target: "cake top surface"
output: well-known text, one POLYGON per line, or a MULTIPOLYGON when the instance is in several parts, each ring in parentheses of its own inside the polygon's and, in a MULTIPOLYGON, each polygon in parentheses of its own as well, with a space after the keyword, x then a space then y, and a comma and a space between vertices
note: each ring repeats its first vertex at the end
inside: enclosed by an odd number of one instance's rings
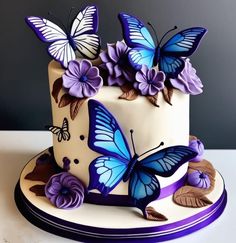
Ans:
POLYGON ((171 94, 173 88, 178 89, 184 93, 189 94, 196 95, 201 93, 203 85, 191 63, 188 57, 195 52, 207 30, 202 27, 193 27, 179 31, 170 38, 166 40, 167 35, 171 32, 177 30, 176 26, 168 31, 160 38, 151 23, 145 24, 136 17, 125 13, 119 13, 118 18, 121 24, 123 34, 121 41, 117 41, 111 44, 107 44, 106 50, 101 50, 101 40, 97 33, 98 29, 99 17, 97 6, 91 5, 83 8, 75 15, 70 28, 61 27, 49 20, 42 17, 30 16, 25 18, 26 22, 43 42, 49 43, 48 50, 49 55, 55 60, 60 63, 64 73, 63 78, 63 86, 69 95, 78 98, 88 98, 95 95, 103 85, 123 87, 125 91, 148 97, 152 100, 157 99, 157 95, 161 91, 165 93, 167 102, 171 103, 171 94))

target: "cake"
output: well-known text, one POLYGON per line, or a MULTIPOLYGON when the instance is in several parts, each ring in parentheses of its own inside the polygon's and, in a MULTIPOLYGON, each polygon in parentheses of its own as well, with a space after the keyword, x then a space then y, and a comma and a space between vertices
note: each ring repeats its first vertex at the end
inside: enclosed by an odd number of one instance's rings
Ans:
MULTIPOLYGON (((210 162, 203 159, 204 145, 197 137, 189 135, 189 96, 202 93, 203 85, 191 63, 189 57, 194 53, 207 30, 201 27, 193 27, 180 31, 163 44, 163 39, 172 31, 177 30, 176 26, 164 34, 160 41, 156 38, 156 44, 144 23, 134 16, 124 13, 118 15, 123 33, 121 40, 108 45, 103 51, 100 47, 100 39, 97 34, 98 26, 98 10, 94 5, 85 7, 75 16, 69 34, 52 22, 41 17, 26 17, 26 22, 41 40, 50 43, 48 50, 53 59, 48 66, 53 125, 45 126, 53 133, 53 147, 49 148, 37 155, 27 163, 22 172, 15 191, 15 198, 18 208, 29 221, 45 230, 65 237, 82 241, 102 241, 121 240, 132 241, 139 240, 162 241, 179 237, 206 226, 220 216, 226 204, 226 194, 223 179, 210 162)), ((150 24, 152 30, 156 34, 154 27, 150 24)))

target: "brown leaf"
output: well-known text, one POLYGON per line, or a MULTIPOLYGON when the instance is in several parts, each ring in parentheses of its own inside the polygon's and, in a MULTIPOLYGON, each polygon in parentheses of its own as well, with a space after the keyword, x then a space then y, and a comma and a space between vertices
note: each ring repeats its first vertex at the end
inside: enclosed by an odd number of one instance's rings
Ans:
POLYGON ((123 93, 127 93, 128 92, 132 89, 133 89, 133 85, 131 83, 127 83, 125 84, 120 87, 123 92, 123 93))
POLYGON ((173 90, 175 90, 171 87, 164 87, 164 89, 162 91, 164 100, 169 104, 172 105, 171 101, 173 94, 173 90))
POLYGON ((213 191, 215 183, 215 176, 216 172, 213 166, 210 162, 206 160, 203 160, 199 162, 189 162, 188 173, 188 174, 193 172, 194 171, 201 171, 209 176, 210 182, 210 188, 206 189, 200 189, 202 190, 202 194, 206 194, 205 195, 213 191))
POLYGON ((84 102, 86 99, 87 98, 81 98, 83 99, 76 98, 78 99, 73 100, 70 105, 70 115, 72 120, 74 120, 77 115, 79 110, 81 106, 84 102))
POLYGON ((45 189, 44 191, 45 185, 35 185, 31 187, 30 188, 30 192, 31 190, 34 194, 35 193, 36 196, 45 196, 45 189))
POLYGON ((69 95, 69 94, 65 94, 61 97, 58 107, 61 108, 66 106, 73 102, 75 99, 76 101, 76 98, 69 95))
POLYGON ((183 186, 175 192, 173 198, 175 203, 176 203, 181 206, 196 208, 198 208, 206 206, 212 204, 212 202, 202 193, 202 189, 190 186, 183 186))
POLYGON ((128 90, 130 91, 124 92, 123 90, 123 94, 119 96, 119 99, 123 99, 131 101, 136 99, 138 97, 138 93, 137 90, 136 90, 132 88, 133 89, 128 90))
POLYGON ((146 207, 145 212, 146 210, 146 217, 148 220, 157 221, 164 221, 168 220, 165 216, 157 212, 153 207, 149 206, 150 207, 146 207))
POLYGON ((199 139, 197 137, 193 135, 189 135, 189 141, 195 140, 199 139))
POLYGON ((58 103, 58 97, 59 93, 62 88, 62 79, 61 77, 56 80, 55 81, 53 85, 52 91, 52 95, 56 103, 58 103))
POLYGON ((159 107, 158 103, 157 105, 158 96, 158 92, 156 95, 152 96, 146 96, 146 97, 150 103, 157 107, 159 107))

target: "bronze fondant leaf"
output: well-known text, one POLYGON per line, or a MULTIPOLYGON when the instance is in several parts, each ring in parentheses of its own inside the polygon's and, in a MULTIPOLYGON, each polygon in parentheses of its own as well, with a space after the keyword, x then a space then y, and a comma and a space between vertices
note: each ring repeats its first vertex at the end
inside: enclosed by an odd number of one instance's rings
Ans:
POLYGON ((127 83, 121 86, 120 87, 123 92, 123 93, 127 93, 128 92, 132 89, 133 89, 133 85, 131 83, 127 83))
POLYGON ((158 103, 157 105, 158 96, 158 92, 156 95, 152 96, 146 96, 146 97, 150 103, 157 107, 159 107, 158 103))
POLYGON ((58 103, 58 97, 59 93, 62 88, 62 79, 61 77, 56 80, 55 81, 53 85, 52 91, 52 95, 56 103, 58 103))
POLYGON ((190 186, 183 186, 174 193, 174 197, 173 198, 175 202, 176 203, 181 206, 183 206, 197 208, 203 207, 209 205, 213 203, 202 193, 202 189, 190 186))
POLYGON ((65 107, 66 106, 73 102, 75 99, 76 101, 76 98, 69 95, 69 94, 65 94, 61 97, 58 107, 59 105, 59 108, 65 107))
POLYGON ((173 94, 173 90, 175 90, 171 87, 164 87, 164 89, 162 91, 164 99, 168 104, 172 105, 171 101, 173 94))
POLYGON ((119 96, 119 99, 123 99, 131 101, 136 99, 138 96, 138 94, 137 89, 136 91, 133 87, 132 89, 128 89, 130 90, 126 92, 123 91, 123 94, 119 96))
POLYGON ((157 212, 153 207, 149 206, 148 207, 147 206, 145 210, 146 212, 146 217, 148 220, 157 221, 164 221, 168 220, 165 216, 157 212))
POLYGON ((70 115, 72 120, 74 120, 78 113, 79 109, 86 99, 86 98, 81 99, 77 98, 73 100, 70 105, 70 115))
POLYGON ((30 188, 30 192, 31 190, 34 194, 35 193, 36 196, 45 196, 45 192, 44 188, 45 190, 45 185, 35 185, 31 187, 30 188))

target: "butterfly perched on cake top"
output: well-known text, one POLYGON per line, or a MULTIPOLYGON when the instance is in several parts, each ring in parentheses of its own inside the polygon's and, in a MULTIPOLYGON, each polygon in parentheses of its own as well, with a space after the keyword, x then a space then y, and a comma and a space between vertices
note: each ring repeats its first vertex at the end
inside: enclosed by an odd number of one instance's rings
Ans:
POLYGON ((147 151, 140 155, 137 154, 135 149, 133 137, 133 132, 131 129, 131 138, 134 154, 132 157, 129 146, 125 137, 118 123, 112 114, 98 101, 90 99, 88 102, 89 116, 89 129, 88 146, 94 151, 101 154, 103 154, 91 162, 89 166, 90 182, 89 180, 88 190, 96 189, 101 192, 102 195, 106 196, 119 184, 122 179, 125 182, 129 180, 128 193, 132 201, 133 205, 141 209, 146 218, 146 213, 145 208, 150 202, 155 200, 159 197, 161 188, 156 175, 164 177, 169 177, 182 165, 196 156, 198 154, 187 146, 176 146, 168 147, 153 153, 140 160, 140 158, 146 154, 158 149, 163 143, 156 147, 147 151))
POLYGON ((183 30, 179 32, 172 37, 162 46, 161 45, 164 38, 170 32, 178 28, 176 26, 164 34, 160 41, 158 41, 157 35, 155 30, 150 23, 148 23, 152 28, 156 36, 157 45, 155 44, 153 39, 147 28, 145 26, 140 20, 133 16, 129 15, 125 13, 120 13, 118 16, 121 23, 123 32, 123 36, 127 46, 131 48, 128 54, 128 57, 131 64, 136 70, 140 69, 142 65, 146 65, 149 68, 158 65, 159 69, 165 73, 168 78, 176 78, 183 69, 185 67, 183 58, 188 57, 193 54, 199 45, 200 41, 207 31, 205 28, 199 27, 194 27, 183 30))
POLYGON ((30 16, 25 18, 26 22, 34 31, 41 41, 51 43, 48 48, 48 53, 65 68, 67 68, 70 61, 76 59, 77 51, 86 58, 91 59, 95 59, 98 55, 100 51, 100 38, 96 33, 98 29, 98 11, 96 6, 92 5, 93 6, 87 6, 79 12, 73 21, 69 32, 63 24, 64 30, 60 27, 54 23, 44 18, 35 16, 30 16))

